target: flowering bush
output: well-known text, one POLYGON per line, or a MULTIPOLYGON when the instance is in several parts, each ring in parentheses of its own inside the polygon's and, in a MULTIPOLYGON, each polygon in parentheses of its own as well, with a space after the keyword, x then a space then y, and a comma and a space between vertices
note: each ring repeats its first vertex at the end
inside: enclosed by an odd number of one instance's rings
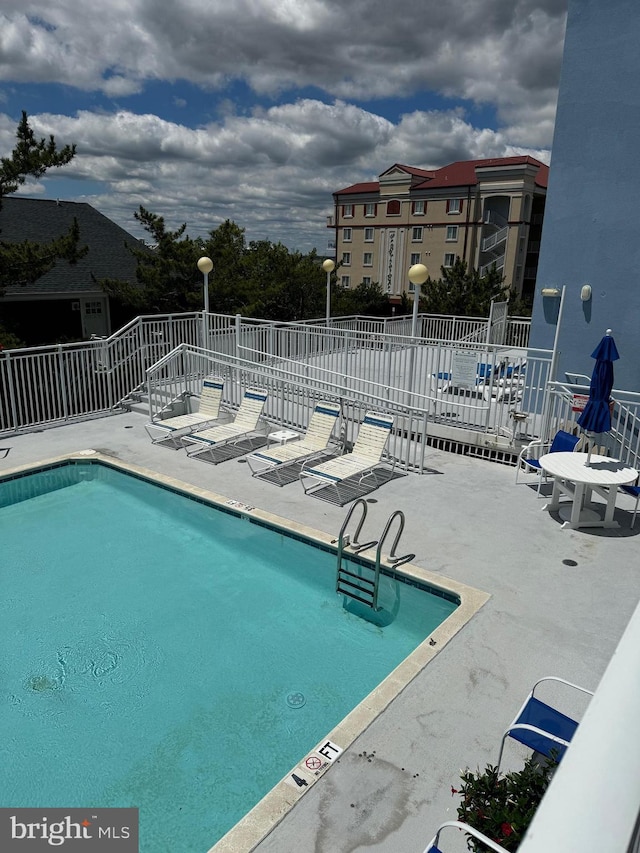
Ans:
MULTIPOLYGON (((523 770, 500 775, 496 767, 489 765, 483 771, 471 772, 467 770, 461 774, 462 783, 460 789, 451 788, 452 795, 459 793, 463 797, 457 811, 458 819, 478 830, 508 851, 516 851, 547 788, 557 764, 554 760, 541 764, 532 756, 526 761, 523 770)), ((487 851, 487 847, 469 836, 467 843, 470 851, 487 851)))

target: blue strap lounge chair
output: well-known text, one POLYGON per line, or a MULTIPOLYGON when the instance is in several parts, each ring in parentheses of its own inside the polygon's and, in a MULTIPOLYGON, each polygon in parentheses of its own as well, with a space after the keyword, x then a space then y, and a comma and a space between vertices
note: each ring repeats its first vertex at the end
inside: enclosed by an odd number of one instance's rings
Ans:
POLYGON ((546 453, 563 452, 571 452, 576 450, 580 437, 560 428, 556 434, 551 444, 546 444, 536 440, 525 446, 520 452, 516 466, 516 485, 519 481, 519 476, 522 471, 529 472, 534 472, 539 475, 538 490, 539 496, 543 478, 546 482, 546 475, 542 469, 538 458, 546 453))
MULTIPOLYGON (((310 419, 306 432, 297 439, 279 446, 268 446, 248 456, 247 461, 255 478, 270 471, 274 476, 269 480, 277 485, 283 485, 289 480, 280 476, 287 468, 303 461, 307 462, 329 454, 329 444, 340 414, 340 404, 323 401, 316 404, 310 419)), ((339 452, 336 448, 334 455, 339 452)))
POLYGON ((198 411, 163 419, 159 417, 146 424, 145 428, 154 443, 178 449, 182 446, 180 437, 201 427, 210 426, 220 418, 220 409, 224 384, 222 379, 216 378, 203 380, 203 385, 199 400, 198 411))
POLYGON ((248 389, 245 393, 234 420, 230 423, 216 426, 182 436, 181 440, 187 451, 187 455, 191 456, 210 455, 206 460, 211 462, 224 461, 224 458, 218 458, 214 451, 228 444, 236 444, 241 440, 258 437, 263 444, 266 440, 265 435, 259 436, 261 432, 266 434, 267 428, 260 430, 260 422, 263 408, 267 398, 267 392, 262 389, 248 389))
POLYGON ((506 853, 505 849, 479 831, 467 824, 459 821, 446 821, 438 829, 434 837, 425 849, 424 853, 445 853, 444 849, 440 847, 440 836, 443 830, 447 828, 455 828, 465 833, 465 835, 470 836, 485 845, 488 850, 495 851, 495 853, 506 853))
POLYGON ((554 682, 562 684, 593 697, 593 692, 563 679, 553 676, 548 676, 540 679, 535 683, 515 718, 503 734, 497 765, 498 770, 502 760, 506 739, 510 737, 549 759, 554 754, 557 761, 561 759, 578 726, 578 722, 535 696, 536 688, 544 682, 554 682))
MULTIPOLYGON (((335 495, 340 506, 357 496, 358 488, 366 478, 370 478, 374 486, 380 485, 376 472, 377 467, 387 464, 381 460, 393 425, 393 416, 370 411, 366 413, 359 430, 352 452, 310 468, 303 467, 299 476, 305 494, 315 494, 327 486, 335 486, 335 495), (354 487, 353 491, 346 487, 341 495, 339 487, 343 484, 354 487)), ((395 460, 390 465, 390 471, 384 482, 393 475, 395 460)))

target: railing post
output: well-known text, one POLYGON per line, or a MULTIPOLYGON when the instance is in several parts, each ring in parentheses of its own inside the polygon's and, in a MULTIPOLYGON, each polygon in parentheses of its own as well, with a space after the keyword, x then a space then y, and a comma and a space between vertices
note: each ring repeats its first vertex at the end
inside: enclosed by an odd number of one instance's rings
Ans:
POLYGON ((68 416, 67 393, 65 375, 64 364, 62 355, 63 353, 62 345, 58 344, 58 369, 63 412, 63 419, 67 421, 68 416))
POLYGON ((16 405, 15 388, 13 373, 13 368, 10 353, 6 352, 5 356, 7 367, 7 378, 9 389, 9 399, 14 430, 18 430, 18 414, 16 405))
POLYGON ((235 318, 235 357, 240 359, 240 346, 241 324, 241 315, 236 313, 235 318))

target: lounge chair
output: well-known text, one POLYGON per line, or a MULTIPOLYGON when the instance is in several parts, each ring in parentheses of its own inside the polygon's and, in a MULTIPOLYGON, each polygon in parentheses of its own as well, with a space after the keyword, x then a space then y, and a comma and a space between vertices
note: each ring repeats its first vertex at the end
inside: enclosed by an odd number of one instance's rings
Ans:
POLYGON ((197 456, 208 454, 208 460, 215 463, 231 457, 218 454, 214 452, 226 445, 235 444, 242 440, 256 438, 262 443, 266 440, 266 430, 261 430, 259 426, 263 408, 267 398, 267 392, 261 389, 248 389, 245 393, 235 418, 231 423, 223 424, 183 435, 180 440, 185 447, 189 456, 197 456))
POLYGON ((503 735, 497 765, 499 770, 502 759, 505 743, 508 736, 547 758, 554 756, 557 761, 561 759, 578 726, 578 722, 536 697, 535 692, 537 687, 544 682, 556 682, 593 697, 593 692, 563 679, 553 676, 548 676, 537 680, 516 716, 503 735))
POLYGON ((161 419, 154 419, 145 425, 146 429, 154 444, 159 444, 177 449, 181 447, 181 436, 194 430, 199 426, 204 427, 212 424, 220 418, 220 410, 223 388, 223 380, 216 378, 204 379, 197 412, 189 413, 161 419), (160 435, 154 437, 154 431, 159 431, 160 435))
POLYGON ((250 455, 247 460, 253 476, 258 477, 268 472, 274 474, 270 481, 280 486, 285 485, 288 480, 282 476, 284 470, 303 461, 307 462, 327 454, 329 450, 329 443, 340 413, 340 405, 330 402, 318 402, 315 406, 305 434, 297 439, 279 446, 269 446, 250 455))
POLYGON ((506 853, 505 849, 479 831, 467 824, 459 821, 446 821, 438 829, 434 837, 429 843, 424 853, 444 853, 440 846, 440 835, 443 829, 450 827, 456 828, 480 842, 486 846, 486 848, 497 853, 506 853))
MULTIPOLYGON (((352 489, 349 495, 349 489, 344 489, 342 496, 338 487, 342 484, 358 487, 367 478, 371 478, 375 487, 380 484, 375 470, 383 464, 382 456, 393 425, 393 417, 389 415, 368 411, 361 425, 352 452, 310 468, 303 467, 299 475, 305 494, 314 494, 328 486, 334 486, 338 504, 342 505, 357 496, 358 488, 352 489)), ((395 465, 395 459, 391 465, 391 469, 383 482, 391 478, 395 465)))

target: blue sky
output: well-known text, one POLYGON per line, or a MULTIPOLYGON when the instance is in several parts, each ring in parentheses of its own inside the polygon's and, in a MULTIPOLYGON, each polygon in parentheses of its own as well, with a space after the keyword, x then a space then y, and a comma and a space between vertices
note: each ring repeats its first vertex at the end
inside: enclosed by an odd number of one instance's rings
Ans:
POLYGON ((205 235, 228 217, 244 228, 247 240, 268 239, 298 250, 324 252, 328 237, 324 219, 332 210, 332 192, 353 183, 373 179, 396 161, 432 169, 458 159, 530 154, 549 162, 565 24, 566 0, 402 0, 391 7, 386 0, 176 0, 170 4, 140 0, 104 0, 99 5, 70 0, 3 0, 0 16, 0 156, 11 152, 22 109, 39 136, 53 133, 60 144, 76 143, 78 154, 70 165, 23 189, 26 195, 88 202, 136 236, 144 236, 133 215, 140 205, 164 217, 170 229, 186 223, 189 236, 205 235))

